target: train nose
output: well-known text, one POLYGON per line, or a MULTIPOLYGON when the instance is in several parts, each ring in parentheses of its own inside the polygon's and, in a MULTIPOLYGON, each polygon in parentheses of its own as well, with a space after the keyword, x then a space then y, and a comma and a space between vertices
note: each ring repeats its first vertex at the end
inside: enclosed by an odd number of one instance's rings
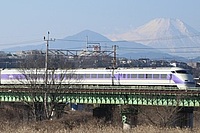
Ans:
POLYGON ((186 86, 191 87, 195 87, 196 83, 193 81, 185 80, 185 82, 186 86))

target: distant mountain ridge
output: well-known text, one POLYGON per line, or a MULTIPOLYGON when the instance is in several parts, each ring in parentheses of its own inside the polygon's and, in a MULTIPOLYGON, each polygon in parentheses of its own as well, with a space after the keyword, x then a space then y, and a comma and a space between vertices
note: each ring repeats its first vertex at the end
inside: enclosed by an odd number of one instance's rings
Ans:
MULTIPOLYGON (((142 58, 159 59, 173 59, 182 60, 183 58, 177 56, 173 56, 169 54, 165 53, 162 52, 149 46, 146 46, 142 44, 133 42, 123 41, 113 41, 102 35, 96 32, 88 30, 84 30, 74 35, 66 37, 62 39, 56 39, 55 41, 51 41, 49 45, 50 50, 51 49, 56 49, 75 50, 83 50, 87 49, 87 45, 101 45, 102 49, 102 50, 106 50, 113 51, 112 45, 116 45, 118 46, 117 51, 117 56, 120 57, 124 57, 134 59, 142 58)), ((46 44, 45 43, 38 45, 34 45, 23 47, 18 47, 10 48, 4 51, 9 51, 9 50, 13 51, 32 50, 45 50, 46 46, 46 44)))
POLYGON ((196 48, 200 46, 200 39, 198 35, 200 34, 200 33, 182 21, 178 19, 161 18, 157 18, 135 29, 132 29, 122 34, 116 35, 116 36, 112 38, 116 40, 121 40, 134 41, 160 50, 171 54, 178 55, 185 57, 195 57, 199 55, 198 52, 192 52, 191 54, 191 51, 196 51, 196 48))

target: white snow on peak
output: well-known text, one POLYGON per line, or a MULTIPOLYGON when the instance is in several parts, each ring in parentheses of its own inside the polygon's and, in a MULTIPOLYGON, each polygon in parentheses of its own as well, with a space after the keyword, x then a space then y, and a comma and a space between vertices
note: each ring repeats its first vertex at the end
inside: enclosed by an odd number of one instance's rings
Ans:
POLYGON ((194 47, 193 51, 195 48, 200 46, 200 43, 199 32, 194 29, 193 28, 182 21, 178 19, 164 18, 157 18, 153 20, 152 20, 146 24, 139 27, 135 29, 131 29, 128 31, 122 34, 115 36, 115 39, 122 40, 133 41, 144 44, 151 47, 157 48, 165 52, 167 52, 171 54, 174 54, 186 57, 192 56, 193 58, 195 53, 188 55, 188 51, 192 51, 186 47, 194 47))

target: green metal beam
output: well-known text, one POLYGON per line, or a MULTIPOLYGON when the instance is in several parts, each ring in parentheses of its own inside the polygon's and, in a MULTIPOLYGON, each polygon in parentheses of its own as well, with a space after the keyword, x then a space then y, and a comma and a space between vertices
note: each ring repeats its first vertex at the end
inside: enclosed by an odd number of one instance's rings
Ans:
MULTIPOLYGON (((148 93, 150 94, 140 93, 130 93, 132 94, 126 93, 101 93, 97 92, 97 93, 93 92, 93 93, 89 92, 81 93, 73 92, 75 93, 68 93, 56 92, 54 93, 50 92, 52 93, 47 93, 47 96, 48 102, 61 102, 63 103, 68 102, 75 103, 96 104, 121 104, 142 105, 149 105, 170 106, 174 106, 195 107, 200 107, 200 95, 192 95, 162 94, 156 94, 148 93)), ((34 101, 40 102, 44 102, 44 94, 46 93, 40 92, 0 92, 0 101, 3 102, 24 102, 22 101, 29 102, 36 102, 34 101)))

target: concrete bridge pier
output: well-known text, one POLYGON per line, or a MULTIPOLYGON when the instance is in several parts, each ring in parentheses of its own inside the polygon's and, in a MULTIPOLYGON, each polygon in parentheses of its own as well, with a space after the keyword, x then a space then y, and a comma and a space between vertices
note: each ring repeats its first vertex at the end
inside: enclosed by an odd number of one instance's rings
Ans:
POLYGON ((193 117, 194 119, 194 113, 193 115, 194 108, 192 107, 185 107, 181 108, 179 112, 177 114, 177 121, 175 122, 175 126, 181 127, 182 128, 186 127, 191 128, 193 128, 193 119, 194 121, 193 117))
POLYGON ((62 117, 64 112, 64 107, 65 109, 66 104, 60 103, 56 103, 58 104, 55 104, 50 115, 50 119, 53 120, 54 119, 58 119, 62 117))
POLYGON ((121 118, 122 124, 122 128, 125 129, 129 129, 137 125, 138 121, 138 111, 137 106, 126 105, 122 105, 121 110, 121 116, 122 120, 121 118))
POLYGON ((114 116, 113 118, 114 113, 113 115, 113 113, 116 108, 116 105, 109 105, 101 104, 100 106, 95 108, 94 110, 93 108, 93 116, 97 118, 101 118, 105 119, 106 122, 111 121, 113 121, 114 116))
POLYGON ((36 121, 40 121, 44 119, 45 118, 44 109, 44 104, 41 102, 36 102, 34 103, 35 111, 35 115, 36 121))
POLYGON ((100 105, 100 107, 95 108, 93 111, 93 116, 99 118, 104 118, 106 122, 110 122, 115 125, 121 125, 123 129, 128 129, 137 125, 137 117, 138 111, 136 107, 135 106, 125 105, 100 105))

